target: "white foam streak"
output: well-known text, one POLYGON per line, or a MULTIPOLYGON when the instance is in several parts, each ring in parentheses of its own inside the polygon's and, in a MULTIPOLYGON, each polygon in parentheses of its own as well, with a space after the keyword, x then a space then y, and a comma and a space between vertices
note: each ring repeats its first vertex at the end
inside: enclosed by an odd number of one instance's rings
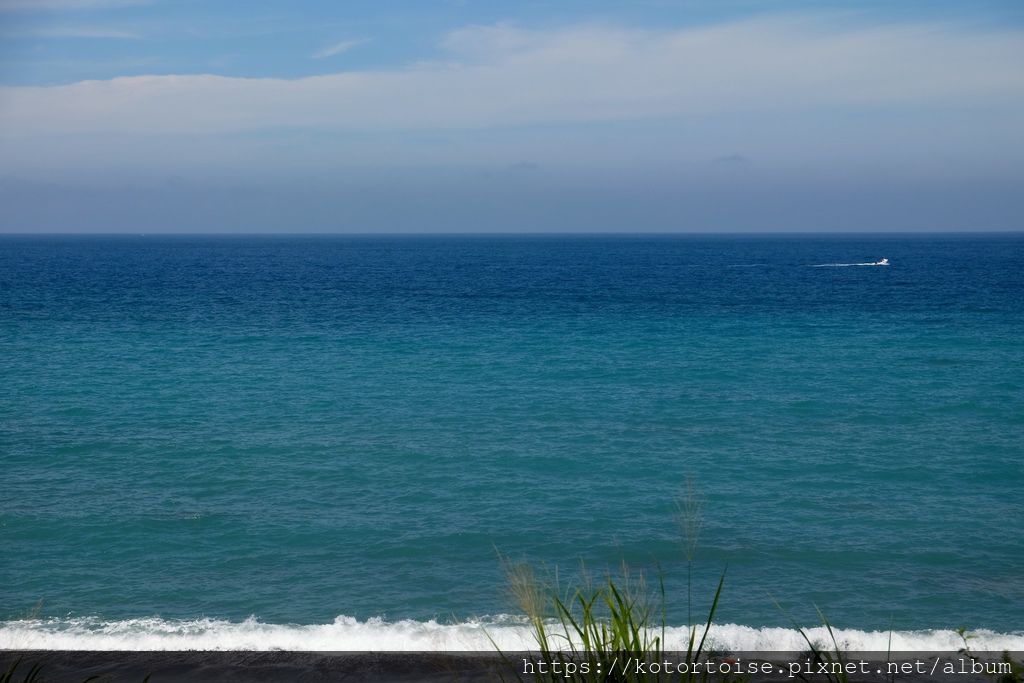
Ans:
MULTIPOLYGON (((522 618, 502 616, 453 624, 407 620, 390 622, 377 618, 361 621, 341 615, 328 624, 270 624, 251 618, 238 622, 212 619, 168 620, 156 617, 107 622, 94 617, 0 622, 0 649, 171 651, 202 650, 377 651, 494 651, 496 647, 504 651, 537 649, 530 628, 522 618)), ((951 630, 902 631, 898 632, 834 629, 841 648, 853 651, 955 651, 963 644, 958 634, 951 630)), ((798 630, 781 628, 756 628, 732 624, 713 625, 708 639, 713 648, 732 651, 804 651, 808 647, 798 630)), ((971 646, 974 650, 1024 650, 1024 633, 998 633, 981 629, 972 633, 971 646)), ((685 650, 690 631, 685 627, 669 627, 666 632, 666 649, 685 650)), ((829 647, 832 641, 824 626, 805 630, 811 639, 829 647)))

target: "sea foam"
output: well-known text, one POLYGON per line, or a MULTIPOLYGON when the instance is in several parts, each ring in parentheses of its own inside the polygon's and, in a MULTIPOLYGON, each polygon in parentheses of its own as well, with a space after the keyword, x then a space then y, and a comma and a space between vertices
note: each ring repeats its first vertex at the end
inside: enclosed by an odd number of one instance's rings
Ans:
MULTIPOLYGON (((293 651, 494 651, 496 647, 506 652, 537 649, 530 627, 522 617, 500 616, 452 624, 410 620, 388 621, 375 617, 364 621, 340 615, 333 622, 321 624, 272 624, 251 618, 238 622, 214 619, 173 620, 156 617, 111 621, 90 617, 0 622, 0 649, 168 651, 204 650, 293 651)), ((950 630, 893 631, 868 631, 834 628, 835 639, 844 651, 878 651, 953 652, 964 645, 958 632, 950 630)), ((796 629, 713 624, 707 642, 716 649, 736 652, 801 651, 808 649, 803 636, 796 629)), ((1024 632, 1004 633, 980 630, 970 632, 970 647, 977 651, 1011 650, 1024 652, 1024 632)), ((666 650, 686 650, 690 629, 680 626, 665 629, 666 650)), ((825 627, 804 629, 809 639, 830 648, 832 639, 825 627)))

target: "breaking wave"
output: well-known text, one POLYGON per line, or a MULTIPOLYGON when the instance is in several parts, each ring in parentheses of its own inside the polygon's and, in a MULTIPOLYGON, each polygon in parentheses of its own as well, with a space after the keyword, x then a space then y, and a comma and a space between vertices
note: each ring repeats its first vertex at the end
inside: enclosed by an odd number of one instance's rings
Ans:
MULTIPOLYGON (((157 651, 220 650, 271 651, 494 651, 496 647, 504 651, 532 650, 536 647, 529 625, 522 618, 504 615, 454 624, 410 620, 386 621, 377 617, 362 621, 343 615, 323 624, 268 624, 251 617, 241 622, 212 619, 172 620, 156 617, 111 621, 90 617, 0 622, 0 649, 39 650, 157 651)), ((951 652, 964 645, 958 633, 952 630, 870 631, 833 628, 840 647, 852 651, 888 651, 951 652)), ((802 651, 808 647, 801 634, 795 629, 720 624, 711 626, 709 642, 715 649, 731 651, 802 651)), ((1004 633, 980 630, 971 632, 971 648, 978 651, 1014 650, 1024 652, 1024 632, 1004 633)), ((668 627, 665 634, 665 649, 685 650, 689 635, 687 627, 668 627)), ((832 640, 824 627, 805 629, 811 639, 829 647, 832 640)))

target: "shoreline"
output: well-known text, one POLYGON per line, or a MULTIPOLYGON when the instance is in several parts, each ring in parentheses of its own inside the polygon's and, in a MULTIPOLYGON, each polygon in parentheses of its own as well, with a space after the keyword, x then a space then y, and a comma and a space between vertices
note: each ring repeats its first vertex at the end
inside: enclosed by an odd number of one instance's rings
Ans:
MULTIPOLYGON (((376 618, 361 620, 342 615, 327 623, 291 624, 264 622, 254 618, 238 621, 208 618, 166 619, 155 617, 113 620, 90 617, 28 619, 0 621, 0 649, 23 651, 222 651, 411 652, 459 652, 494 653, 496 647, 508 652, 531 650, 537 645, 534 631, 523 616, 502 615, 455 623, 406 619, 393 621, 376 618)), ((746 652, 800 651, 806 647, 805 635, 823 643, 831 643, 833 634, 823 625, 807 625, 800 631, 791 627, 755 627, 732 623, 713 623, 708 636, 709 646, 719 651, 746 652)), ((867 630, 831 625, 837 641, 850 651, 956 652, 965 645, 962 635, 953 629, 867 630)), ((965 631, 971 648, 979 651, 1024 650, 1024 631, 1001 632, 981 628, 965 631)), ((685 649, 691 632, 686 625, 667 625, 663 641, 666 649, 685 649)), ((703 623, 696 628, 703 634, 703 623)))

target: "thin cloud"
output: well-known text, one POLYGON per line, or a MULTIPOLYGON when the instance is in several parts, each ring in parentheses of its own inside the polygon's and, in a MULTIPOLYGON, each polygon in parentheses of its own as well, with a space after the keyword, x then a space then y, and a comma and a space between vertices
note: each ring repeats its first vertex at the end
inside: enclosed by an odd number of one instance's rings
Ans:
POLYGON ((0 12, 60 11, 65 10, 95 10, 152 4, 153 0, 0 0, 0 12))
POLYGON ((798 114, 856 108, 877 112, 970 105, 1020 113, 1024 102, 1024 30, 994 30, 929 25, 908 25, 844 28, 824 20, 756 19, 696 28, 656 31, 586 26, 550 31, 528 31, 505 26, 464 29, 445 43, 452 51, 446 61, 411 64, 402 68, 355 71, 295 79, 226 77, 213 75, 138 76, 47 87, 0 87, 0 137, 108 132, 146 134, 218 133, 288 126, 365 130, 460 130, 494 127, 697 117, 743 112, 755 122, 760 114, 798 114), (485 44, 497 36, 497 48, 488 52, 485 44))
POLYGON ((334 56, 348 51, 366 42, 365 40, 357 39, 351 39, 338 42, 324 48, 310 56, 315 59, 322 59, 334 56))
POLYGON ((41 29, 33 31, 28 35, 39 38, 54 39, 72 38, 77 39, 126 39, 135 40, 142 39, 142 35, 134 32, 111 28, 99 27, 52 27, 54 28, 41 29))

